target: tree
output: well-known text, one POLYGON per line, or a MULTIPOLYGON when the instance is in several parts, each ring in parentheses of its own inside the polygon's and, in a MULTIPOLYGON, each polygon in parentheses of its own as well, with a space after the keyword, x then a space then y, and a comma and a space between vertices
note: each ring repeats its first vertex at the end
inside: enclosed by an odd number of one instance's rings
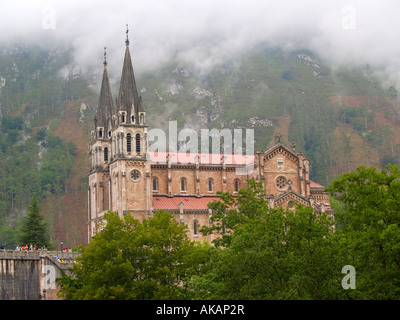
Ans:
POLYGON ((218 246, 207 265, 207 271, 204 276, 196 278, 194 282, 200 298, 223 299, 338 299, 344 297, 344 291, 341 286, 343 261, 332 227, 332 221, 324 214, 317 215, 311 207, 296 206, 296 210, 271 209, 262 193, 262 185, 253 180, 248 180, 249 188, 241 189, 236 200, 232 198, 227 194, 221 194, 223 202, 210 204, 216 211, 211 218, 215 225, 214 228, 202 228, 203 233, 218 232, 223 233, 222 224, 233 231, 222 234, 222 238, 215 242, 218 246))
POLYGON ((30 205, 28 209, 28 214, 24 218, 20 227, 19 234, 19 242, 22 244, 30 245, 28 244, 36 245, 39 247, 43 246, 50 247, 50 243, 47 223, 44 218, 40 213, 40 208, 36 196, 33 196, 30 205))
POLYGON ((355 266, 357 278, 357 290, 348 291, 349 298, 356 299, 400 299, 400 293, 400 179, 400 171, 396 165, 388 165, 387 170, 383 169, 378 171, 376 167, 370 167, 362 166, 358 167, 356 172, 346 173, 333 180, 328 189, 338 200, 341 204, 341 210, 336 214, 339 224, 338 235, 343 246, 342 250, 348 250, 348 264, 355 266))
POLYGON ((388 89, 387 93, 390 98, 390 99, 394 100, 397 99, 398 92, 397 91, 395 87, 393 86, 392 86, 388 89))
POLYGON ((190 299, 193 295, 190 285, 191 277, 201 274, 202 268, 208 258, 207 252, 211 249, 208 245, 190 241, 187 236, 187 227, 178 223, 171 213, 159 211, 153 216, 140 222, 128 214, 122 219, 114 212, 108 211, 105 215, 105 221, 103 230, 94 236, 85 249, 81 247, 81 254, 73 268, 74 277, 64 276, 60 279, 61 289, 60 294, 66 299, 116 299, 120 300, 181 299, 190 299))

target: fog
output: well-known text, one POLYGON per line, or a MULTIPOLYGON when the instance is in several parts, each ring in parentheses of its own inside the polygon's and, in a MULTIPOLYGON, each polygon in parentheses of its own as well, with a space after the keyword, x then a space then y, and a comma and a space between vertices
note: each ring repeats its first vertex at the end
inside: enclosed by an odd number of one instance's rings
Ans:
POLYGON ((59 0, 55 1, 25 0, 0 0, 0 45, 8 45, 19 42, 29 44, 33 43, 49 47, 60 46, 73 49, 74 59, 83 72, 101 63, 103 58, 103 48, 107 46, 107 60, 114 73, 119 74, 122 63, 127 23, 129 27, 129 37, 135 72, 139 73, 153 69, 174 57, 193 64, 200 72, 206 72, 214 65, 247 51, 262 42, 287 49, 308 48, 333 66, 341 64, 368 64, 392 81, 400 81, 400 40, 398 33, 400 22, 398 15, 400 4, 398 0, 389 1, 365 0, 359 1, 305 0, 301 1, 283 0, 279 1, 261 0, 148 0, 114 1, 94 0, 59 0))

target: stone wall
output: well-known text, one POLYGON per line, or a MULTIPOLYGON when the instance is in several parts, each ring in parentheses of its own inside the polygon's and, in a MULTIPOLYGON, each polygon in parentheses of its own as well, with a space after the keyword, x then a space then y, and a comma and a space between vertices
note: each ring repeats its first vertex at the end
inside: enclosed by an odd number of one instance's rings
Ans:
POLYGON ((68 273, 72 266, 73 261, 79 253, 47 251, 21 251, 9 250, 7 251, 0 251, 0 300, 37 300, 42 299, 55 300, 60 299, 56 296, 59 290, 55 280, 61 276, 62 270, 68 273))

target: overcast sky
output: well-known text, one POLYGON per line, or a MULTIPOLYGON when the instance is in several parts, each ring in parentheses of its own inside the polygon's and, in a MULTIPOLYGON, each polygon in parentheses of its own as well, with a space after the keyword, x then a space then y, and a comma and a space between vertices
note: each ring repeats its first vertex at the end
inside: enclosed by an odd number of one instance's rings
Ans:
POLYGON ((291 49, 308 48, 323 58, 335 63, 367 63, 384 71, 400 81, 400 0, 362 0, 358 1, 326 0, 281 0, 277 1, 263 0, 98 0, 0 0, 0 44, 18 41, 71 46, 74 50, 76 60, 84 71, 87 66, 102 63, 103 47, 107 46, 109 66, 119 74, 123 56, 126 24, 129 24, 129 35, 135 70, 139 72, 152 68, 176 55, 180 58, 195 63, 198 68, 204 70, 216 63, 244 52, 258 43, 265 42, 291 49))

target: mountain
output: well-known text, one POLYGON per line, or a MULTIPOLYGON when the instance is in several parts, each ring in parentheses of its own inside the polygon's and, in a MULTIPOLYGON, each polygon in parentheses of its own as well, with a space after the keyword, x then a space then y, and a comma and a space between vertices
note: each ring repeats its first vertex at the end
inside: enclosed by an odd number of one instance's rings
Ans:
MULTIPOLYGON (((395 86, 385 88, 369 66, 353 67, 340 66, 333 68, 307 49, 289 52, 261 45, 238 58, 233 58, 204 72, 179 60, 171 61, 156 70, 135 75, 147 114, 150 128, 162 128, 167 132, 168 120, 177 120, 179 128, 187 127, 197 130, 204 128, 247 128, 254 129, 256 149, 266 150, 272 144, 274 134, 279 130, 283 135, 283 141, 301 151, 311 159, 311 176, 313 180, 326 185, 341 173, 353 170, 361 164, 384 167, 389 163, 400 163, 400 134, 399 103, 395 86)), ((88 145, 98 100, 100 75, 95 69, 83 74, 73 60, 71 51, 58 49, 47 50, 38 46, 30 47, 21 45, 12 48, 0 47, 0 156, 0 237, 0 243, 5 238, 11 243, 17 227, 33 194, 39 195, 43 211, 52 225, 52 240, 55 245, 61 240, 69 248, 86 242, 88 145)), ((108 66, 109 74, 119 77, 120 67, 108 66)), ((119 83, 113 89, 114 98, 119 83)))

